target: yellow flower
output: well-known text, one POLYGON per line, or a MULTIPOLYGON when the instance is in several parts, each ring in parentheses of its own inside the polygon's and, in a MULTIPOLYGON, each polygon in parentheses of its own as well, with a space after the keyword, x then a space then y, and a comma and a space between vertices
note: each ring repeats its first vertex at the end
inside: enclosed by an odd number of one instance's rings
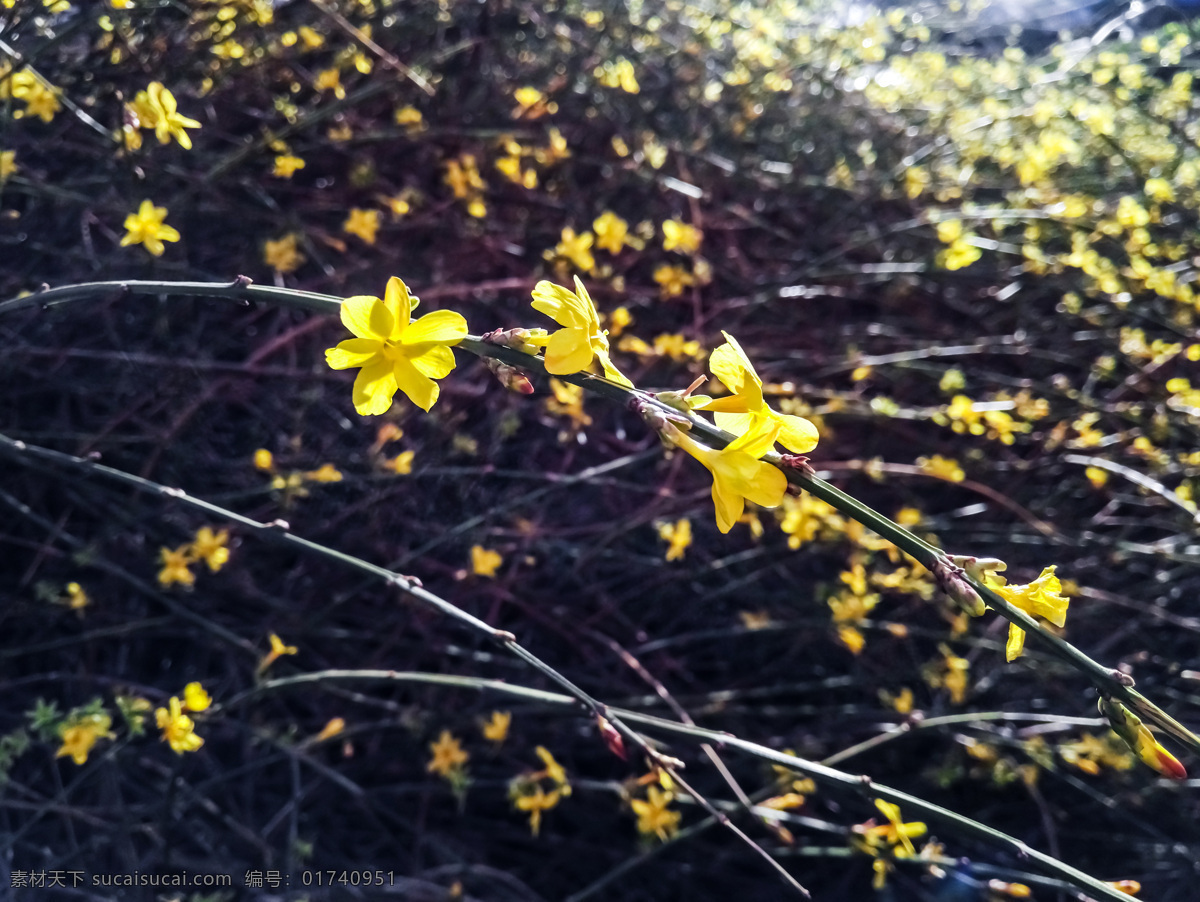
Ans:
POLYGON ((285 645, 282 639, 277 634, 271 633, 268 638, 272 649, 260 660, 258 667, 259 674, 263 672, 280 657, 286 655, 295 655, 299 652, 297 646, 285 645))
POLYGON ((164 220, 169 211, 164 207, 155 207, 150 200, 144 200, 136 213, 128 214, 123 227, 128 231, 119 244, 123 247, 135 244, 143 244, 148 252, 155 256, 161 256, 164 251, 163 241, 176 242, 181 238, 179 232, 171 226, 165 225, 164 220))
POLYGON ((682 294, 684 289, 695 284, 695 280, 693 276, 680 266, 668 265, 664 264, 656 267, 652 278, 659 284, 664 297, 676 297, 682 294))
MULTIPOLYGON (((1002 584, 1000 576, 988 579, 988 585, 1012 605, 1029 614, 1047 620, 1060 628, 1064 626, 1069 599, 1063 596, 1061 582, 1055 575, 1055 565, 1045 568, 1035 581, 1027 585, 1010 586, 1002 584)), ((1006 651, 1006 659, 1011 662, 1020 656, 1024 646, 1025 630, 1010 622, 1006 651)))
POLYGON ((412 130, 419 129, 423 124, 423 114, 413 106, 409 105, 395 110, 394 119, 395 124, 403 126, 412 130))
POLYGON ((156 724, 162 732, 162 739, 168 742, 173 751, 179 754, 190 751, 197 751, 205 741, 195 734, 193 720, 183 713, 183 706, 177 697, 172 696, 169 701, 169 708, 157 708, 156 713, 156 724))
POLYGON ((193 145, 185 128, 199 128, 201 123, 178 113, 176 100, 170 91, 158 82, 153 82, 143 91, 139 91, 131 105, 142 127, 153 128, 160 144, 167 144, 173 136, 183 149, 190 149, 193 145))
POLYGON ((497 745, 502 744, 507 738, 511 724, 512 716, 510 712, 497 711, 492 712, 490 720, 482 724, 482 731, 484 738, 497 745))
POLYGON ((319 733, 314 736, 311 741, 315 743, 323 742, 340 734, 345 730, 346 724, 345 718, 335 717, 329 720, 319 733))
POLYGON ((297 233, 290 233, 275 241, 269 240, 264 243, 264 262, 280 273, 289 273, 294 271, 305 262, 306 258, 298 249, 297 245, 298 237, 297 233))
POLYGON ((1168 751, 1159 744, 1150 729, 1144 725, 1140 718, 1120 702, 1109 698, 1101 698, 1099 705, 1101 713, 1108 719, 1113 730, 1137 755, 1141 761, 1162 775, 1172 779, 1181 780, 1186 779, 1187 773, 1182 764, 1168 751))
POLYGON ((161 586, 168 587, 176 583, 188 586, 194 585, 195 577, 189 566, 192 561, 190 545, 184 545, 174 550, 164 547, 159 550, 163 566, 157 577, 161 586))
POLYGON ((202 527, 197 532, 190 548, 190 555, 197 560, 205 560, 211 572, 217 572, 229 559, 230 553, 227 544, 229 537, 228 528, 216 533, 209 527, 202 527))
POLYGON ((314 89, 320 92, 328 91, 332 91, 337 99, 341 99, 345 97, 345 89, 340 80, 340 71, 336 68, 330 68, 319 72, 314 80, 313 85, 314 89))
POLYGON ((712 490, 718 528, 723 533, 728 533, 741 516, 747 499, 765 508, 776 508, 782 501, 787 489, 787 479, 779 469, 758 459, 774 443, 778 430, 774 428, 764 433, 747 433, 736 439, 723 449, 714 449, 700 444, 677 428, 669 426, 664 435, 711 471, 714 480, 712 490))
POLYGON ((607 61, 594 69, 593 74, 604 86, 614 88, 618 87, 629 93, 638 94, 640 90, 632 63, 628 60, 622 57, 615 61, 607 61))
POLYGON ((343 226, 343 230, 349 234, 355 235, 369 245, 374 245, 376 238, 376 234, 380 224, 378 211, 358 208, 352 208, 343 226))
POLYGON ((61 108, 58 98, 59 90, 49 85, 31 70, 27 67, 12 75, 0 91, 7 88, 12 97, 25 101, 26 108, 14 115, 19 118, 25 115, 35 115, 48 123, 61 108))
POLYGON ((310 481, 324 483, 341 482, 344 478, 343 474, 331 463, 326 463, 316 470, 308 471, 303 474, 304 478, 310 481))
POLYGON ((660 538, 668 543, 668 548, 665 557, 666 561, 673 561, 681 559, 692 542, 692 531, 689 519, 683 518, 674 523, 663 523, 658 526, 658 531, 660 538))
POLYGON ((898 805, 878 799, 874 802, 878 809, 887 819, 888 823, 883 825, 855 826, 853 830, 852 844, 869 854, 878 854, 878 850, 884 847, 891 849, 895 857, 912 857, 917 853, 911 840, 924 835, 928 829, 923 822, 903 823, 898 805))
POLYGON ((17 171, 17 166, 15 162, 15 151, 10 150, 0 151, 0 183, 3 183, 10 176, 17 171))
POLYGON ((290 179, 297 170, 305 168, 306 163, 303 159, 289 154, 285 154, 276 156, 271 176, 290 179))
POLYGON ((544 764, 545 768, 541 775, 549 779, 562 791, 563 795, 570 795, 571 789, 565 770, 554 758, 552 754, 543 746, 537 746, 535 752, 544 764))
POLYGON ((62 602, 74 610, 81 610, 89 605, 91 601, 88 595, 79 583, 75 582, 70 582, 65 586, 66 596, 62 602))
POLYGON ((494 579, 496 571, 503 561, 502 557, 498 552, 475 545, 470 550, 472 570, 475 575, 494 579))
POLYGON ((63 724, 59 731, 62 744, 55 757, 70 756, 76 764, 81 765, 85 763, 90 752, 99 739, 114 737, 110 730, 112 718, 106 713, 97 713, 78 717, 63 724))
POLYGON ((663 250, 668 251, 677 251, 684 254, 693 254, 697 252, 703 239, 703 232, 695 227, 678 220, 669 220, 662 223, 663 237, 663 250))
POLYGON ((592 232, 586 232, 576 235, 574 228, 563 228, 561 240, 553 251, 552 256, 567 259, 577 268, 588 273, 592 272, 595 267, 595 260, 591 251, 594 239, 592 232))
POLYGON ((559 789, 555 789, 548 793, 539 785, 535 785, 532 792, 518 795, 514 798, 514 805, 519 810, 529 812, 530 816, 530 827, 533 835, 537 836, 539 832, 542 812, 551 809, 557 805, 560 800, 562 794, 559 789))
POLYGON ((632 388, 632 384, 610 361, 608 335, 600 329, 597 312, 589 295, 579 278, 575 277, 576 293, 548 281, 538 282, 532 293, 534 309, 551 317, 564 328, 541 340, 545 343, 545 364, 547 372, 556 375, 567 375, 586 370, 594 358, 599 360, 607 379, 632 388))
POLYGON ((965 478, 965 474, 958 462, 953 459, 945 458, 939 455, 934 455, 930 457, 921 457, 917 459, 916 464, 925 474, 953 482, 962 482, 965 478))
POLYGON ((427 763, 427 771, 448 778, 456 771, 461 771, 469 759, 469 754, 461 748, 460 742, 447 730, 443 730, 436 742, 428 744, 433 758, 427 763))
POLYGON ((459 343, 467 334, 467 323, 459 313, 443 310, 433 312, 411 322, 411 313, 418 301, 399 277, 391 277, 383 299, 367 296, 355 296, 344 300, 341 309, 341 321, 356 336, 326 351, 327 364, 334 369, 361 368, 353 387, 353 402, 360 415, 382 414, 389 409, 396 390, 401 391, 423 410, 428 411, 437 400, 441 389, 433 380, 443 378, 454 368, 455 362, 450 346, 459 343))
POLYGON ((254 464, 257 469, 264 471, 272 471, 274 467, 273 455, 268 449, 256 449, 254 456, 254 464))
POLYGON ((183 708, 193 712, 201 712, 208 709, 211 705, 211 698, 199 682, 189 682, 184 689, 183 708))
POLYGON ((699 409, 713 412, 716 423, 721 428, 736 435, 765 432, 773 428, 777 429, 778 441, 791 451, 798 454, 806 453, 816 447, 818 440, 817 428, 808 420, 798 416, 782 414, 769 407, 764 400, 762 382, 748 358, 735 339, 723 331, 727 343, 714 350, 710 358, 710 369, 733 395, 710 401, 699 409))
POLYGON ((630 243, 628 233, 628 223, 611 211, 606 211, 593 222, 593 228, 596 247, 614 254, 619 253, 625 245, 630 243))
POLYGON ((415 454, 414 450, 408 450, 400 453, 396 457, 383 461, 383 466, 387 469, 398 475, 409 475, 412 471, 412 465, 415 454))
POLYGON ((680 812, 669 810, 667 806, 673 801, 673 795, 652 785, 647 788, 647 800, 633 799, 630 804, 638 819, 637 830, 644 835, 656 835, 664 841, 677 832, 681 816, 680 812))

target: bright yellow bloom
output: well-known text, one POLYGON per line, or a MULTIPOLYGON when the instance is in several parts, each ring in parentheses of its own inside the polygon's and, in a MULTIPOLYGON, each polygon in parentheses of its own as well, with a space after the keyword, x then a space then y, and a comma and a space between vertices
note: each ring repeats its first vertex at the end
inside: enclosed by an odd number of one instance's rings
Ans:
POLYGON ((305 168, 306 164, 303 159, 289 154, 285 154, 276 156, 271 176, 290 179, 297 170, 305 168))
POLYGON ((816 447, 818 440, 817 428, 809 421, 801 417, 777 412, 767 405, 763 397, 762 383, 753 366, 736 340, 724 331, 727 343, 714 350, 710 358, 710 369, 733 394, 729 396, 710 401, 699 409, 713 412, 716 423, 721 428, 736 435, 765 432, 775 428, 778 434, 778 441, 791 451, 798 454, 806 453, 816 447))
POLYGON ((174 550, 164 547, 159 550, 163 566, 158 575, 158 580, 163 587, 168 587, 176 583, 188 586, 194 585, 195 577, 189 566, 192 561, 190 545, 184 545, 174 550))
POLYGON ((662 223, 663 237, 663 250, 668 251, 677 251, 684 254, 693 254, 697 252, 703 239, 703 232, 695 227, 678 220, 669 220, 662 223))
POLYGON ((658 533, 660 538, 668 543, 668 548, 665 557, 666 561, 674 561, 683 558, 687 548, 692 544, 692 532, 690 522, 687 518, 683 518, 674 523, 663 523, 658 526, 658 533))
POLYGON ((197 121, 184 116, 178 113, 176 100, 169 90, 159 82, 153 82, 143 91, 139 91, 131 105, 142 127, 153 128, 160 144, 167 144, 173 136, 183 149, 190 149, 193 145, 185 128, 199 128, 201 124, 197 121))
POLYGON ((303 474, 304 478, 310 481, 324 483, 331 483, 343 481, 344 477, 342 473, 331 463, 326 463, 317 469, 312 471, 308 471, 303 474))
POLYGON ((722 533, 728 533, 743 514, 745 499, 767 508, 778 507, 787 491, 787 479, 779 469, 758 459, 774 442, 778 433, 776 428, 757 434, 749 432, 736 439, 723 449, 714 449, 703 445, 671 425, 662 434, 708 468, 713 476, 712 495, 715 507, 717 526, 722 533))
POLYGON ((55 757, 70 756, 76 764, 81 765, 85 763, 90 752, 98 740, 113 737, 111 730, 111 717, 105 712, 78 717, 63 724, 59 731, 62 744, 55 757))
POLYGON ((15 116, 35 115, 47 123, 53 120, 54 116, 61 108, 58 98, 59 90, 51 86, 27 67, 12 75, 4 85, 0 85, 0 93, 25 101, 26 108, 15 116))
POLYGON ((257 668, 259 673, 263 672, 273 664, 279 657, 286 655, 295 655, 299 652, 297 646, 285 645, 282 639, 276 634, 273 633, 269 635, 269 640, 271 647, 270 651, 261 659, 257 668))
POLYGON ((633 385, 610 361, 607 333, 601 330, 597 313, 589 294, 579 278, 575 277, 576 293, 548 281, 538 282, 532 293, 534 309, 550 317, 564 327, 545 338, 545 364, 547 372, 557 375, 567 375, 586 370, 594 359, 598 359, 608 379, 628 387, 633 385))
POLYGON ((896 857, 912 857, 917 853, 911 839, 923 836, 928 829, 923 822, 903 823, 898 805, 877 798, 874 803, 878 809, 887 819, 888 823, 881 825, 858 825, 853 828, 852 844, 864 852, 877 856, 880 850, 885 848, 890 849, 896 857))
POLYGON ((586 232, 576 235, 574 228, 563 228, 561 240, 553 251, 553 256, 568 260, 577 268, 587 273, 592 272, 595 267, 595 260, 591 250, 594 239, 592 232, 586 232))
POLYGON ((290 233, 277 240, 267 240, 264 245, 264 262, 280 273, 289 273, 294 271, 305 262, 306 258, 297 248, 298 237, 297 233, 290 233))
POLYGON ((502 557, 498 552, 475 545, 470 549, 472 571, 475 575, 494 579, 497 568, 504 562, 502 557))
POLYGON ((595 243, 597 247, 614 254, 618 254, 629 241, 628 232, 628 223, 611 211, 606 211, 592 223, 596 239, 595 243))
POLYGON ((260 448, 255 451, 254 458, 254 464, 257 469, 264 471, 272 471, 274 467, 273 455, 269 450, 260 448))
POLYGON ((490 720, 482 724, 482 732, 485 739, 498 745, 502 744, 507 738, 511 724, 512 718, 511 712, 497 711, 492 712, 490 720))
POLYGON ((161 256, 164 251, 163 241, 174 242, 180 240, 180 233, 171 226, 165 225, 164 220, 169 211, 164 207, 157 207, 149 200, 144 200, 136 213, 128 214, 123 227, 128 231, 119 244, 123 247, 135 244, 143 244, 148 252, 155 256, 161 256))
POLYGON ((680 296, 685 288, 695 284, 695 278, 683 268, 679 266, 663 264, 657 267, 653 274, 653 280, 659 284, 663 296, 668 298, 680 296))
POLYGON ((931 476, 953 482, 962 482, 965 478, 965 474, 961 467, 956 460, 936 455, 930 457, 921 457, 917 459, 916 464, 921 471, 931 476))
POLYGON ((210 527, 202 527, 197 532, 190 548, 191 555, 197 560, 205 560, 211 572, 217 572, 229 559, 230 553, 227 544, 229 537, 228 528, 215 533, 210 527))
POLYGON ((537 746, 535 752, 544 764, 545 768, 541 775, 550 779, 557 787, 561 789, 564 795, 570 795, 571 790, 568 778, 564 769, 544 746, 537 746))
MULTIPOLYGON (((1035 581, 1027 585, 1003 585, 1001 577, 992 576, 988 582, 988 586, 1015 607, 1031 615, 1040 617, 1061 628, 1064 624, 1069 600, 1061 594, 1063 586, 1055 574, 1055 565, 1045 568, 1035 581)), ((1020 656, 1024 645, 1025 631, 1015 624, 1010 623, 1006 649, 1006 659, 1011 662, 1020 656)))
POLYGON ((429 744, 432 756, 427 765, 427 771, 448 778, 456 771, 461 771, 469 759, 469 754, 461 748, 460 742, 447 730, 443 730, 437 741, 429 744))
POLYGON ((646 800, 634 799, 630 802, 631 807, 638 818, 637 830, 644 835, 657 835, 660 839, 665 841, 678 831, 681 814, 667 808, 673 799, 673 794, 661 791, 657 786, 648 786, 646 800))
POLYGON ((187 684, 184 689, 183 708, 193 712, 201 712, 208 709, 212 702, 211 698, 199 682, 194 681, 187 684))
POLYGON ((63 601, 67 606, 74 610, 81 610, 89 605, 91 601, 88 595, 79 583, 75 582, 70 582, 65 586, 66 596, 63 601))
POLYGON ((540 784, 535 784, 532 792, 516 795, 513 800, 515 807, 519 810, 529 812, 531 833, 536 837, 539 832, 542 812, 551 809, 557 805, 561 798, 561 790, 555 789, 547 793, 540 784))
POLYGON ((352 208, 343 225, 343 230, 349 234, 355 235, 369 245, 375 245, 376 236, 379 226, 379 211, 356 208, 352 208))
POLYGON ((404 126, 414 131, 423 125, 423 116, 421 112, 411 105, 396 109, 394 116, 394 122, 398 125, 404 126))
POLYGON ((341 99, 345 97, 345 89, 340 80, 340 71, 336 68, 330 68, 319 72, 313 82, 314 89, 320 92, 328 91, 332 91, 337 99, 341 99))
POLYGON ((398 475, 407 475, 411 474, 413 461, 415 453, 412 449, 399 453, 396 457, 384 461, 383 466, 387 469, 398 475))
POLYGON ((181 755, 186 752, 198 750, 205 741, 194 733, 194 721, 185 714, 179 698, 172 696, 169 701, 169 708, 157 708, 156 713, 156 724, 162 732, 162 739, 168 742, 173 751, 181 755))
POLYGON ((606 61, 594 69, 593 74, 604 86, 614 88, 618 87, 628 93, 637 94, 640 90, 632 63, 627 58, 621 57, 614 61, 606 61))
POLYGON ((421 409, 428 411, 438 399, 440 388, 433 380, 443 378, 454 368, 455 362, 450 346, 458 343, 467 335, 467 324, 462 315, 448 310, 435 311, 411 322, 411 313, 419 302, 398 277, 391 277, 383 299, 367 296, 356 296, 345 299, 341 308, 341 321, 356 336, 326 351, 327 364, 334 369, 361 368, 353 387, 353 402, 360 415, 382 414, 390 408, 395 393, 400 390, 421 409))

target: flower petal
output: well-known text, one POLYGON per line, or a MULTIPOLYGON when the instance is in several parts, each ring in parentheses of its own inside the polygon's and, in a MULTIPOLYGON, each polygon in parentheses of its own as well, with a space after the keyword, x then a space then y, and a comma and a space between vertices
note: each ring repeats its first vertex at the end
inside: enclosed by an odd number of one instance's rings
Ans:
POLYGON ((710 369, 729 390, 746 398, 749 409, 753 410, 763 405, 761 381, 748 358, 736 340, 729 333, 722 331, 727 343, 714 350, 710 357, 710 369))
POLYGON ((455 360, 453 352, 447 346, 440 345, 431 345, 424 352, 407 357, 419 373, 434 379, 444 378, 455 366, 455 360))
POLYGON ((468 333, 467 321, 460 313, 448 310, 438 310, 425 315, 410 324, 403 332, 401 339, 402 344, 406 346, 426 342, 444 345, 458 344, 468 333))
POLYGON ((744 435, 752 428, 756 418, 746 410, 737 396, 718 399, 711 404, 704 407, 704 411, 714 411, 714 419, 717 427, 737 437, 744 435), (736 400, 738 404, 734 405, 740 409, 727 412, 719 405, 723 402, 736 400))
POLYGON ((780 426, 770 417, 758 417, 751 415, 750 421, 743 433, 727 446, 726 450, 730 452, 742 452, 756 460, 771 450, 776 442, 780 426))
POLYGON ((605 375, 609 380, 633 389, 633 383, 616 368, 606 351, 595 351, 596 356, 600 362, 605 375))
POLYGON ((341 322, 358 338, 368 338, 384 341, 391 337, 395 318, 380 299, 368 296, 353 296, 344 300, 340 309, 341 322))
POLYGON ((544 280, 537 283, 532 293, 532 307, 539 312, 549 316, 561 325, 570 328, 578 328, 590 334, 590 325, 595 315, 590 302, 581 300, 578 296, 562 286, 544 280))
POLYGON ((412 298, 406 284, 398 277, 393 276, 389 279, 385 292, 383 303, 393 319, 392 329, 386 337, 397 339, 405 332, 410 323, 411 311, 417 304, 417 299, 412 298))
POLYGON ((794 453, 801 454, 809 452, 817 446, 819 437, 816 427, 808 420, 802 417, 771 411, 772 418, 781 425, 777 440, 785 447, 794 453))
POLYGON ((714 478, 712 494, 716 515, 716 522, 721 533, 727 534, 742 515, 744 508, 744 498, 730 487, 714 469, 713 474, 714 478))
POLYGON ((395 361, 393 370, 395 382, 399 389, 415 404, 427 413, 440 396, 440 388, 433 380, 418 370, 412 361, 404 357, 400 357, 395 361))
POLYGON ((1022 654, 1025 638, 1025 631, 1015 624, 1010 623, 1006 647, 1006 660, 1010 663, 1022 654))
POLYGON ((375 415, 385 413, 390 407, 398 385, 392 363, 384 358, 361 368, 353 386, 352 400, 359 415, 375 415))
POLYGON ((556 375, 564 375, 576 373, 586 369, 593 359, 594 353, 590 345, 588 332, 581 328, 565 328, 554 333, 547 344, 545 354, 545 364, 547 372, 556 375))
POLYGON ((721 424, 719 417, 720 413, 745 414, 749 409, 743 396, 735 394, 729 396, 713 399, 697 409, 718 413, 718 426, 726 431, 735 432, 735 430, 721 424))
POLYGON ((325 353, 327 364, 334 369, 344 369, 364 366, 370 362, 372 358, 381 352, 383 347, 382 342, 375 339, 365 338, 353 338, 341 342, 334 348, 327 349, 325 353))

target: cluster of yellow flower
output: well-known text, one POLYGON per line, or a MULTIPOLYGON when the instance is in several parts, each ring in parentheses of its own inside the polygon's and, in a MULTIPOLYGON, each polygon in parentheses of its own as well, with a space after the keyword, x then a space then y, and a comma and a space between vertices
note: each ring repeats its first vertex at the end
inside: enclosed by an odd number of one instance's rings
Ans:
POLYGON ((332 463, 326 463, 315 470, 283 472, 277 468, 273 454, 267 449, 257 449, 253 458, 255 468, 271 475, 270 489, 281 492, 285 506, 295 499, 308 496, 307 483, 332 483, 341 482, 345 477, 332 463))
POLYGON ((226 528, 214 533, 212 528, 205 526, 197 531, 192 542, 182 545, 175 549, 161 548, 160 553, 162 567, 158 575, 158 582, 164 587, 178 584, 188 588, 195 583, 195 575, 190 568, 192 564, 204 561, 211 572, 217 572, 228 562, 230 554, 228 546, 229 532, 226 528))

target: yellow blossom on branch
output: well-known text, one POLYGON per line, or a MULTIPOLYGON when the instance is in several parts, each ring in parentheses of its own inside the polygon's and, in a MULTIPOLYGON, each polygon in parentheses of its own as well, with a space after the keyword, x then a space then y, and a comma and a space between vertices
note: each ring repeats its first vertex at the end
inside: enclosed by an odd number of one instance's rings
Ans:
POLYGON ((193 712, 201 712, 207 710, 211 705, 212 699, 199 682, 190 682, 185 686, 183 696, 183 708, 193 712))
POLYGON ((797 416, 779 413, 766 404, 763 393, 762 382, 748 358, 736 340, 726 332, 722 332, 727 343, 714 350, 710 358, 710 369, 733 395, 713 400, 699 408, 713 413, 717 426, 736 435, 764 432, 774 428, 777 432, 777 440, 789 450, 798 454, 804 454, 816 447, 818 440, 817 428, 807 419, 797 416))
POLYGON ((601 330, 596 309, 583 283, 575 276, 575 292, 545 280, 538 283, 532 292, 534 309, 552 318, 563 328, 549 335, 537 337, 537 342, 545 347, 545 364, 547 372, 556 375, 567 375, 587 370, 594 359, 598 359, 607 378, 624 386, 632 387, 632 383, 611 363, 607 333, 601 330))
POLYGON ((662 791, 656 786, 650 785, 647 790, 647 800, 634 799, 629 802, 638 819, 637 828, 642 835, 654 835, 665 842, 678 831, 681 814, 668 808, 674 797, 672 793, 662 791))
POLYGON ((664 264, 657 267, 653 274, 653 280, 659 284, 663 297, 669 298, 680 296, 685 288, 696 284, 694 277, 682 267, 664 264))
POLYGON ((673 523, 662 523, 658 525, 658 533, 660 538, 668 543, 665 559, 669 562, 682 559, 687 549, 692 543, 692 533, 690 520, 683 518, 673 523))
POLYGON ((745 501, 749 500, 765 508, 778 507, 787 491, 787 479, 779 469, 758 459, 774 442, 778 432, 775 428, 763 433, 747 432, 722 449, 708 448, 669 423, 662 435, 703 464, 713 475, 712 495, 715 507, 717 526, 722 533, 728 533, 743 514, 745 501))
POLYGON ((636 240, 629 237, 628 223, 611 211, 606 211, 593 221, 593 227, 596 247, 614 254, 619 253, 627 244, 632 246, 636 240))
POLYGON ((494 579, 496 571, 503 562, 502 556, 498 552, 475 545, 470 549, 472 571, 475 575, 494 579))
POLYGON ((157 708, 156 713, 156 724, 162 732, 162 739, 167 742, 175 753, 181 755, 186 752, 198 750, 205 741, 194 733, 194 721, 183 712, 183 707, 179 698, 171 696, 168 708, 157 708))
MULTIPOLYGON (((986 584, 1012 605, 1029 614, 1046 620, 1060 628, 1064 626, 1069 599, 1063 596, 1061 583, 1055 574, 1055 565, 1045 568, 1035 581, 1027 585, 1005 585, 1003 577, 990 573, 986 584)), ((1006 647, 1006 659, 1011 662, 1021 655, 1024 646, 1025 630, 1010 622, 1006 647)))
POLYGON ((595 260, 591 250, 595 236, 590 232, 584 232, 577 235, 573 228, 563 228, 561 235, 561 239, 553 251, 546 253, 549 259, 559 258, 567 260, 578 269, 586 273, 591 273, 595 267, 595 260))
POLYGON ((379 228, 379 211, 356 208, 352 208, 343 225, 343 229, 346 233, 354 235, 370 245, 374 245, 376 241, 376 234, 379 228))
POLYGON ((271 175, 275 177, 290 179, 297 170, 305 168, 306 163, 302 158, 288 154, 283 154, 275 157, 274 166, 271 175))
POLYGON ((142 127, 153 129, 160 144, 166 145, 173 136, 183 149, 190 149, 193 145, 185 128, 199 128, 201 124, 197 121, 184 116, 178 112, 176 99, 164 85, 158 82, 153 82, 144 90, 138 92, 130 106, 142 127))
POLYGON ((306 258, 298 249, 297 244, 299 236, 295 233, 290 233, 275 241, 267 240, 264 244, 263 260, 278 273, 289 273, 294 271, 305 262, 306 258))
POLYGON ((695 227, 678 220, 669 220, 662 223, 663 237, 663 250, 668 251, 677 251, 684 254, 694 254, 699 250, 703 237, 703 232, 695 227))
POLYGON ((1100 712, 1108 719, 1113 730, 1139 758, 1145 764, 1162 775, 1171 779, 1184 780, 1187 776, 1186 770, 1180 762, 1158 742, 1150 729, 1142 722, 1140 718, 1122 703, 1114 699, 1102 697, 1099 703, 1100 712))
POLYGON ((100 739, 114 738, 111 729, 111 715, 102 712, 79 715, 68 719, 58 730, 62 743, 55 757, 70 756, 76 764, 81 765, 85 763, 91 750, 100 739))
POLYGON ((173 550, 165 547, 160 549, 161 560, 163 565, 157 577, 161 586, 166 587, 176 584, 191 586, 195 583, 195 576, 190 569, 190 564, 193 560, 190 545, 185 545, 173 550))
POLYGON ((448 779, 455 773, 461 773, 469 759, 469 755, 461 746, 460 741, 447 730, 443 730, 437 741, 429 744, 432 757, 427 765, 427 771, 441 776, 448 779))
POLYGON ((492 711, 490 719, 482 724, 481 730, 485 739, 497 745, 504 743, 507 738, 511 724, 512 718, 511 712, 492 711))
POLYGON ((353 402, 360 415, 382 414, 390 408, 396 391, 401 391, 421 409, 428 411, 439 398, 440 388, 433 380, 443 378, 454 368, 455 362, 450 346, 457 344, 467 335, 467 323, 460 313, 445 310, 435 311, 411 322, 411 312, 419 302, 398 277, 391 277, 383 299, 367 296, 356 296, 345 299, 341 308, 341 321, 356 336, 326 351, 327 364, 334 369, 361 368, 353 387, 353 402))
POLYGON ((202 527, 197 532, 190 548, 191 555, 197 560, 204 560, 211 572, 217 572, 229 560, 230 552, 227 546, 229 535, 228 529, 224 529, 219 532, 215 532, 209 527, 202 527))
POLYGON ((124 222, 124 228, 128 231, 119 244, 123 247, 135 244, 143 244, 148 252, 155 256, 161 256, 164 251, 163 241, 172 242, 180 241, 180 233, 172 227, 165 224, 164 220, 168 213, 167 208, 154 206, 150 200, 143 200, 137 211, 128 215, 124 222))
POLYGON ((274 633, 270 633, 269 638, 271 649, 260 661, 257 669, 260 674, 270 667, 276 660, 285 655, 295 655, 299 652, 297 646, 286 645, 280 637, 274 633))

